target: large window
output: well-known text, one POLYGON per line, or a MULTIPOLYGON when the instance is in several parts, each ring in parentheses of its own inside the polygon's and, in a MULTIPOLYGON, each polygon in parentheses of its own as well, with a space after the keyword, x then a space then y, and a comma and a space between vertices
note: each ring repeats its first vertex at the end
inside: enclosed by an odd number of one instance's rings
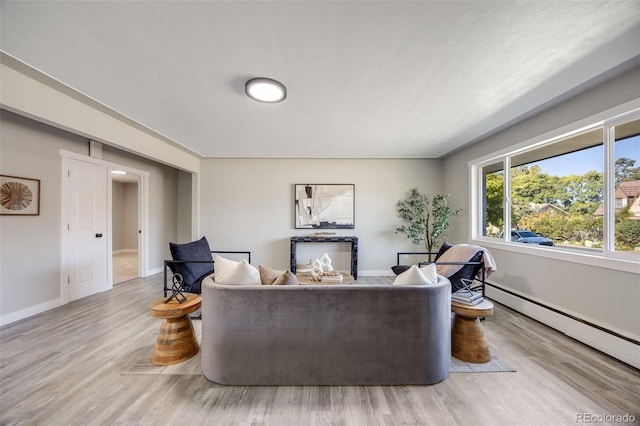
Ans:
POLYGON ((474 229, 474 238, 494 238, 517 244, 527 244, 534 247, 559 247, 583 252, 602 253, 615 256, 617 252, 640 261, 640 112, 636 111, 620 118, 615 117, 560 137, 538 142, 532 147, 521 147, 517 150, 472 165, 473 172, 479 179, 477 199, 480 203, 474 229))

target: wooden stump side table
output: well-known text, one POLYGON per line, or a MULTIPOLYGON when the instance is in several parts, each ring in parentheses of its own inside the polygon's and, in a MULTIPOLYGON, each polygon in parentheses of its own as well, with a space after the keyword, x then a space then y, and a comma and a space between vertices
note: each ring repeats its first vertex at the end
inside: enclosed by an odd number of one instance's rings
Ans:
POLYGON ((452 311, 455 313, 452 328, 452 355, 461 360, 474 363, 485 363, 490 361, 491 357, 487 341, 484 336, 484 332, 480 323, 480 319, 492 315, 494 306, 492 302, 488 300, 484 301, 476 305, 471 306, 462 304, 452 301, 452 311))
POLYGON ((152 317, 163 319, 156 341, 152 358, 152 363, 156 365, 169 365, 178 363, 187 360, 199 352, 199 345, 197 341, 189 314, 197 310, 201 307, 201 296, 194 294, 185 294, 187 299, 184 303, 179 303, 174 299, 167 303, 164 303, 167 298, 158 299, 149 305, 149 310, 152 317))

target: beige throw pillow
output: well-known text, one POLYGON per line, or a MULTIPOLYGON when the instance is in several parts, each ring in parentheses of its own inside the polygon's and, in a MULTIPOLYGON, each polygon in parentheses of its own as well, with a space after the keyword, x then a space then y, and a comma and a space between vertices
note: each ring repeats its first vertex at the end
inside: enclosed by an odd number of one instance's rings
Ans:
POLYGON ((259 272, 262 285, 272 285, 275 281, 277 279, 284 273, 284 271, 280 271, 263 266, 259 264, 259 272))
POLYGON ((299 285, 297 278, 294 274, 289 271, 281 271, 259 265, 260 280, 263 285, 299 285))
POLYGON ((287 270, 281 275, 273 282, 273 285, 299 285, 299 282, 296 276, 291 271, 287 270))

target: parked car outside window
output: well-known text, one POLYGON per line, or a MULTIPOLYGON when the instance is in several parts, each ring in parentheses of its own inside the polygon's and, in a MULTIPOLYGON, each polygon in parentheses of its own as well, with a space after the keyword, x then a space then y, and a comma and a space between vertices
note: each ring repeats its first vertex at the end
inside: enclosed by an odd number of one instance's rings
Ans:
MULTIPOLYGON (((528 244, 532 244, 548 246, 554 246, 553 241, 545 237, 543 237, 532 231, 528 230, 511 230, 511 241, 516 242, 528 244)), ((503 233, 501 233, 499 238, 503 238, 503 233)))

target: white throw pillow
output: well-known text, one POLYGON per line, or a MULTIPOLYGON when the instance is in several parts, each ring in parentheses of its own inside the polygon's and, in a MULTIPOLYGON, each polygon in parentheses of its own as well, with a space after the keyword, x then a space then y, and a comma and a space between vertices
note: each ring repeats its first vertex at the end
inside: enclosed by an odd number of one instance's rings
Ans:
POLYGON ((219 278, 214 275, 215 281, 221 284, 246 285, 261 285, 260 275, 258 269, 251 265, 246 260, 242 260, 234 268, 223 275, 219 278))
POLYGON ((402 273, 397 276, 392 285, 427 285, 432 283, 425 275, 417 265, 412 265, 409 269, 402 273))
POLYGON ((216 282, 220 282, 220 280, 225 278, 225 276, 232 272, 239 264, 241 262, 228 259, 218 255, 214 255, 214 279, 216 282))
POLYGON ((438 281, 437 267, 435 263, 432 263, 420 268, 420 270, 430 282, 430 284, 436 284, 438 281))

